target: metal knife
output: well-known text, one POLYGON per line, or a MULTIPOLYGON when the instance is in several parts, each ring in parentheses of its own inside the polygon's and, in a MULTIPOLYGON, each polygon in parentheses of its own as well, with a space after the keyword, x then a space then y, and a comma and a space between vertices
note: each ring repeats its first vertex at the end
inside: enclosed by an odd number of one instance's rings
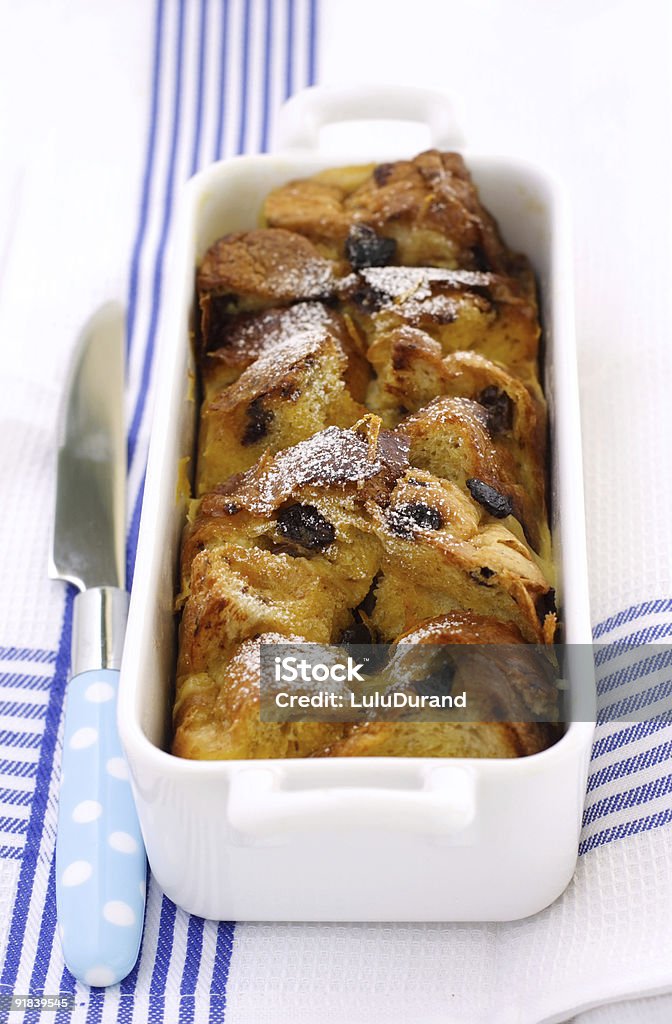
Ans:
POLYGON ((76 978, 89 985, 105 986, 117 983, 131 971, 137 959, 142 933, 145 899, 146 857, 117 729, 117 691, 128 606, 125 578, 124 539, 126 458, 123 408, 125 311, 118 303, 108 303, 99 309, 83 328, 73 360, 58 456, 55 521, 48 574, 78 587, 73 606, 71 678, 67 688, 56 853, 56 890, 59 931, 66 965, 76 978))

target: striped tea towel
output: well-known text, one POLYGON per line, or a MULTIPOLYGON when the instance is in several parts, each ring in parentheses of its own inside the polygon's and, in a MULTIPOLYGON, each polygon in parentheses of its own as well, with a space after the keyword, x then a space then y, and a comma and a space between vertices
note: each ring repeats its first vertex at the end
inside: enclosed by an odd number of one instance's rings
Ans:
POLYGON ((501 1024, 582 1019, 587 1022, 671 1019, 670 1004, 660 993, 672 987, 671 729, 649 722, 597 729, 577 875, 562 899, 533 919, 509 924, 271 924, 208 922, 182 913, 150 881, 143 946, 137 968, 119 987, 88 990, 65 971, 55 932, 53 855, 63 693, 68 669, 72 594, 44 578, 53 492, 54 431, 64 378, 78 326, 103 298, 126 298, 129 312, 129 472, 128 573, 132 575, 149 426, 155 347, 161 330, 165 264, 178 188, 191 173, 219 156, 266 149, 276 108, 288 94, 319 77, 329 82, 401 79, 470 95, 470 121, 485 150, 504 149, 556 163, 569 185, 577 214, 577 286, 592 592, 596 638, 607 644, 628 637, 658 642, 672 633, 672 552, 669 530, 670 484, 659 468, 670 461, 670 305, 664 289, 651 287, 652 265, 663 282, 670 271, 669 126, 650 101, 670 83, 663 59, 670 29, 661 7, 649 2, 612 4, 529 5, 522 2, 385 4, 358 0, 162 0, 96 5, 74 0, 17 5, 0 0, 5 25, 13 26, 0 40, 0 71, 21 100, 0 125, 13 142, 0 175, 8 216, 0 226, 0 337, 9 341, 2 354, 2 569, 0 659, 0 994, 71 993, 76 1011, 12 1013, 8 1021, 223 1021, 229 1024, 376 1024, 382 1022, 501 1024), (646 170, 647 190, 632 188, 639 175, 638 148, 653 123, 659 149, 646 170), (624 85, 621 49, 644 43, 639 24, 648 25, 645 55, 624 85), (582 1009, 636 996, 652 997, 616 1011, 582 1009), (478 42, 478 74, 472 45, 445 45, 456 37, 478 42), (527 60, 507 59, 514 42, 527 60))

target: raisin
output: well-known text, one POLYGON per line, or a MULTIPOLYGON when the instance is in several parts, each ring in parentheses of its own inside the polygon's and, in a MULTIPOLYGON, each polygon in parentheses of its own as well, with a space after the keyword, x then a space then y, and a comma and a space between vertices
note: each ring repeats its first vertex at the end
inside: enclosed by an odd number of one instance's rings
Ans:
POLYGON ((471 478, 466 480, 466 484, 473 498, 491 515, 497 518, 503 518, 513 513, 513 506, 511 498, 502 494, 493 487, 478 478, 471 478))
POLYGON ((242 445, 247 446, 252 445, 266 436, 269 427, 274 418, 273 412, 264 408, 260 398, 256 398, 249 405, 247 411, 248 422, 245 428, 242 439, 242 445))
POLYGON ((380 187, 384 186, 387 182, 394 170, 394 164, 388 162, 377 165, 374 169, 373 174, 374 180, 377 186, 380 187))
POLYGON ((478 585, 486 587, 490 585, 488 581, 493 577, 496 576, 496 572, 488 567, 484 566, 479 569, 471 571, 470 576, 478 585))
POLYGON ((370 226, 363 224, 355 224, 350 229, 345 245, 345 256, 355 269, 386 266, 393 261, 396 255, 396 240, 380 236, 370 226))
POLYGON ((485 388, 477 397, 477 401, 487 409, 487 425, 489 433, 494 437, 512 429, 513 421, 513 403, 508 393, 492 385, 485 388))
POLYGON ((390 510, 387 515, 387 522, 392 532, 404 538, 412 537, 416 529, 431 530, 439 530, 443 525, 443 519, 437 510, 420 502, 399 505, 390 510))
POLYGON ((313 505, 294 504, 283 509, 277 515, 277 529, 281 535, 310 550, 325 550, 335 539, 335 528, 313 505))
POLYGON ((367 314, 378 312, 387 304, 388 300, 381 292, 363 283, 362 286, 351 292, 348 296, 356 308, 367 314))
POLYGON ((233 502, 229 502, 222 505, 222 512, 227 515, 236 515, 240 510, 240 506, 233 502))

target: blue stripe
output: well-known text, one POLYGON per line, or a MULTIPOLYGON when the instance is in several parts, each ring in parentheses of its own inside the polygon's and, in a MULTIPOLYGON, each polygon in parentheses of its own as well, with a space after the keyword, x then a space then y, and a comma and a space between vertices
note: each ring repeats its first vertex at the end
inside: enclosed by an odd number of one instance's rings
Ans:
POLYGON ((206 46, 207 0, 201 0, 200 9, 199 36, 198 61, 199 65, 197 85, 196 110, 195 125, 190 174, 195 174, 199 167, 200 161, 200 148, 201 142, 204 88, 206 61, 206 46))
POLYGON ((652 673, 668 667, 672 661, 672 648, 665 648, 626 665, 615 672, 607 674, 599 679, 597 685, 598 694, 601 696, 623 685, 640 679, 652 673))
POLYGON ((294 75, 293 54, 295 22, 295 4, 294 0, 287 0, 285 54, 285 74, 284 97, 286 99, 293 94, 293 81, 294 75))
POLYGON ((641 717, 643 710, 648 709, 646 717, 658 719, 672 725, 672 711, 668 699, 672 691, 672 680, 666 680, 636 694, 615 702, 599 709, 597 717, 598 723, 617 720, 626 720, 636 716, 641 717), (656 711, 654 705, 665 700, 661 710, 656 711))
POLYGON ((59 645, 46 719, 44 735, 38 766, 34 798, 32 804, 24 856, 21 865, 16 897, 8 939, 5 961, 0 981, 0 987, 5 991, 13 991, 18 971, 43 831, 59 723, 69 665, 74 587, 67 586, 59 645))
POLYGON ((132 588, 134 577, 138 541, 140 524, 146 479, 146 469, 144 470, 134 505, 128 534, 126 547, 127 579, 129 588, 132 588))
POLYGON ((215 140, 214 161, 218 160, 223 156, 224 142, 225 117, 226 101, 226 76, 228 64, 227 59, 229 32, 229 0, 222 0, 221 15, 220 67, 218 104, 215 140))
MULTIPOLYGON (((143 927, 139 951, 134 967, 130 974, 123 978, 119 987, 120 1002, 117 1012, 117 1024, 129 1024, 133 1016, 133 1005, 138 976, 143 957, 145 952, 146 931, 143 927)), ((146 907, 149 901, 150 890, 155 883, 152 879, 152 874, 148 872, 148 880, 146 880, 146 897, 144 905, 145 921, 146 923, 146 907)))
POLYGON ((643 804, 672 792, 672 775, 666 775, 643 785, 637 786, 599 800, 585 810, 583 822, 583 828, 587 827, 599 818, 618 811, 643 804))
POLYGON ((166 982, 168 975, 173 946, 176 907, 167 897, 163 896, 159 927, 158 940, 150 984, 150 996, 155 997, 150 1003, 148 1020, 150 1024, 161 1024, 164 1018, 166 982))
POLYGON ((179 1024, 193 1024, 195 1009, 195 994, 202 952, 204 923, 202 918, 191 916, 189 920, 186 953, 180 989, 181 999, 179 1017, 179 1024))
MULTIPOLYGON (((59 987, 59 992, 66 994, 70 994, 75 995, 76 991, 76 983, 74 978, 64 966, 59 987)), ((56 1014, 54 1024, 71 1024, 72 1018, 70 1011, 59 1010, 56 1014)))
MULTIPOLYGON (((117 1013, 117 1024, 131 1024, 133 1016, 134 1004, 134 994, 129 995, 125 994, 122 987, 120 995, 117 1013)), ((137 964, 136 966, 136 974, 137 972, 137 964)))
POLYGON ((672 808, 668 808, 655 814, 626 823, 620 824, 604 830, 581 842, 579 849, 579 856, 608 842, 638 834, 667 824, 672 821, 672 808))
POLYGON ((149 117, 147 149, 140 207, 140 216, 133 249, 129 281, 127 327, 129 348, 132 343, 134 334, 138 291, 140 258, 148 223, 151 188, 155 158, 157 133, 159 118, 159 75, 162 57, 162 43, 164 12, 163 0, 157 0, 157 12, 155 17, 154 38, 154 50, 151 91, 151 107, 149 117))
POLYGON ((308 49, 308 69, 307 73, 308 85, 314 85, 317 80, 317 43, 318 21, 317 0, 310 0, 309 7, 308 49))
POLYGON ((51 952, 53 947, 56 925, 55 870, 55 851, 51 861, 44 911, 42 917, 37 945, 35 961, 32 973, 29 992, 43 993, 50 960, 51 952))
POLYGON ((13 717, 26 720, 33 720, 45 718, 46 713, 46 704, 42 703, 32 703, 12 701, 0 701, 0 715, 13 717))
POLYGON ((614 764, 608 765, 590 775, 587 788, 590 793, 603 784, 663 762, 667 760, 672 752, 672 739, 655 747, 639 752, 628 758, 614 764))
MULTIPOLYGON (((8 860, 15 859, 20 860, 23 855, 23 846, 16 847, 0 845, 0 859, 8 860)), ((4 987, 0 981, 0 992, 10 991, 4 987)))
POLYGON ((6 806, 10 805, 19 806, 27 806, 31 803, 33 796, 33 791, 14 790, 3 787, 0 790, 0 803, 6 806))
POLYGON ((7 816, 0 816, 0 831, 6 835, 22 835, 26 833, 28 826, 28 819, 24 818, 15 818, 7 816))
POLYGON ((23 689, 48 691, 50 687, 53 670, 53 668, 49 675, 38 675, 40 676, 14 673, 0 673, 0 685, 7 687, 19 688, 23 689))
POLYGON ((6 730, 0 730, 0 746, 9 747, 18 747, 24 749, 37 749, 41 744, 43 737, 39 734, 16 731, 10 732, 6 730))
POLYGON ((31 778, 37 775, 38 765, 38 761, 26 761, 0 760, 0 774, 10 775, 14 777, 31 778))
POLYGON ((615 658, 623 653, 627 653, 635 648, 672 634, 672 622, 670 623, 662 623, 641 629, 617 641, 597 647, 595 654, 595 665, 599 666, 615 658))
POLYGON ((596 639, 623 624, 645 616, 665 612, 672 610, 672 598, 647 601, 630 607, 598 623, 593 629, 593 637, 596 639))
POLYGON ((263 154, 268 151, 269 137, 271 87, 273 63, 273 47, 272 43, 273 23, 272 0, 266 0, 265 7, 264 59, 263 87, 262 92, 263 100, 260 145, 260 150, 263 154))
POLYGON ((129 431, 129 466, 133 463, 143 414, 149 386, 158 322, 163 275, 163 265, 168 232, 172 217, 172 204, 181 120, 184 41, 185 0, 179 0, 179 8, 176 61, 176 75, 173 101, 172 122, 173 126, 167 175, 165 185, 162 225, 154 271, 150 321, 141 375, 140 389, 129 431))
POLYGON ((210 997, 210 1024, 223 1024, 225 1018, 226 1000, 226 989, 233 947, 234 931, 234 924, 230 922, 219 922, 217 929, 217 937, 210 997))
POLYGON ((86 1016, 86 1024, 101 1024, 103 1016, 104 1004, 107 989, 95 988, 91 988, 89 992, 89 997, 86 1016))
POLYGON ((34 648, 26 648, 8 647, 4 646, 0 648, 0 660, 17 660, 41 663, 54 664, 57 657, 57 651, 34 648))
POLYGON ((655 732, 665 727, 669 724, 658 719, 635 723, 623 729, 618 730, 600 738, 594 744, 591 756, 592 760, 628 744, 650 735, 655 732))
POLYGON ((251 15, 250 0, 244 0, 243 24, 242 29, 242 50, 240 96, 240 112, 237 153, 242 155, 245 151, 248 115, 248 92, 250 35, 251 15))

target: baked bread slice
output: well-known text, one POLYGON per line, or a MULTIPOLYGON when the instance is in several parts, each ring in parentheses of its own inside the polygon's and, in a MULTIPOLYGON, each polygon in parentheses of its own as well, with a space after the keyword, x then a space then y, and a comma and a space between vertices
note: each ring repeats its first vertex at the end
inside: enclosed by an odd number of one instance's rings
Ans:
POLYGON ((368 347, 375 350, 376 341, 399 327, 420 329, 437 342, 443 355, 458 351, 476 350, 484 356, 502 364, 541 395, 538 380, 538 359, 540 330, 535 299, 519 281, 490 274, 429 268, 381 267, 364 270, 344 280, 339 286, 350 315, 368 339, 368 347))
POLYGON ((254 639, 242 642, 231 658, 212 665, 209 672, 191 674, 181 679, 174 711, 175 732, 172 752, 182 757, 202 759, 227 759, 305 757, 311 755, 326 744, 336 742, 347 734, 348 727, 342 723, 306 721, 264 722, 260 716, 260 652, 262 644, 301 644, 303 637, 273 633, 264 633, 254 639))
POLYGON ((408 161, 328 170, 305 180, 291 182, 271 192, 264 203, 264 218, 269 225, 301 233, 334 257, 349 255, 354 266, 362 265, 361 248, 368 249, 368 260, 374 245, 363 246, 358 228, 365 224, 382 242, 382 253, 377 258, 381 263, 477 269, 507 269, 518 262, 503 244, 494 220, 482 205, 462 157, 458 154, 429 150, 408 161))
POLYGON ((216 391, 211 387, 202 409, 197 477, 197 493, 206 493, 231 475, 246 470, 265 452, 275 452, 304 440, 327 426, 350 426, 367 411, 353 397, 347 381, 357 373, 357 359, 343 325, 322 318, 317 324, 300 324, 285 333, 281 328, 287 317, 276 319, 277 333, 267 330, 262 353, 242 371, 238 379, 216 391))
POLYGON ((220 333, 227 330, 227 317, 232 313, 257 310, 298 301, 324 298, 332 295, 335 285, 333 264, 322 256, 312 243, 301 235, 281 229, 260 229, 252 231, 232 233, 221 238, 207 251, 198 270, 196 282, 200 314, 199 331, 199 349, 217 348, 220 333))

